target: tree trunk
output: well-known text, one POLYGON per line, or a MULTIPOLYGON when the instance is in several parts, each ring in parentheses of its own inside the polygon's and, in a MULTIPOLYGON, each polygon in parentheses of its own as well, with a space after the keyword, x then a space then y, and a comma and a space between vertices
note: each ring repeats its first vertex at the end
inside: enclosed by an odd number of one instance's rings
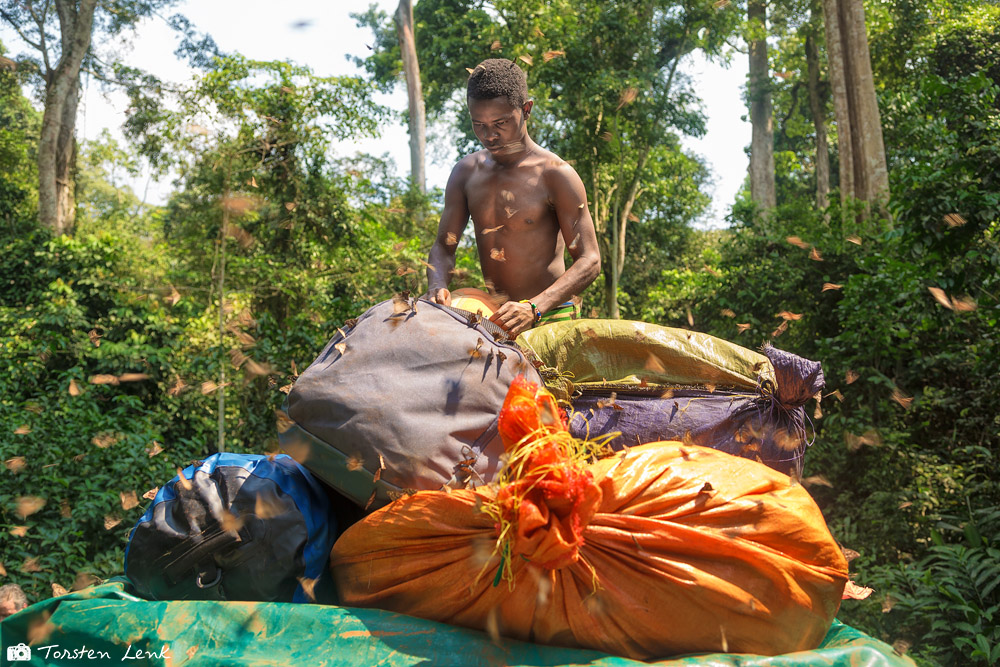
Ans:
POLYGON ((846 202, 850 198, 855 196, 853 156, 851 137, 852 133, 850 107, 848 100, 848 74, 845 70, 849 64, 844 57, 838 6, 838 0, 823 0, 824 20, 831 90, 837 127, 839 170, 839 184, 842 202, 846 202))
POLYGON ((884 146, 865 27, 865 18, 862 0, 823 0, 828 54, 838 136, 842 202, 851 198, 882 205, 888 195, 888 177, 884 146))
POLYGON ((857 174, 864 174, 863 200, 872 203, 879 202, 888 196, 888 175, 880 116, 876 95, 866 30, 866 24, 863 0, 840 0, 846 11, 840 11, 845 18, 848 50, 853 61, 851 70, 855 78, 857 108, 856 121, 852 126, 857 132, 861 149, 853 163, 857 174))
POLYGON ((752 132, 750 167, 751 198, 764 212, 775 208, 776 201, 773 147, 773 119, 766 37, 766 12, 764 0, 748 0, 748 17, 751 29, 758 33, 749 43, 749 77, 748 86, 752 132))
POLYGON ((811 8, 811 16, 805 43, 807 65, 809 104, 814 126, 816 147, 815 162, 816 184, 816 204, 819 209, 828 208, 830 183, 829 176, 829 159, 825 121, 825 111, 820 89, 820 74, 818 48, 816 41, 816 23, 820 9, 817 0, 813 0, 811 8))
POLYGON ((620 319, 620 312, 617 299, 618 287, 618 276, 616 271, 613 269, 605 273, 605 300, 609 319, 620 319))
POLYGON ((60 130, 57 140, 56 155, 56 166, 57 216, 63 223, 63 232, 70 233, 75 216, 75 163, 76 155, 75 124, 79 101, 79 75, 73 80, 64 105, 60 130))
POLYGON ((426 132, 425 109, 422 94, 422 89, 415 43, 412 5, 411 0, 400 0, 396 13, 397 36, 402 56, 405 79, 407 84, 411 169, 411 180, 421 193, 426 192, 425 162, 426 132))
POLYGON ((39 222, 57 234, 66 234, 71 230, 73 209, 71 174, 74 151, 74 137, 79 88, 79 71, 90 44, 96 0, 80 0, 78 8, 73 0, 55 0, 60 23, 62 50, 56 69, 46 71, 45 77, 46 85, 44 110, 38 148, 39 188, 39 222))
POLYGON ((217 434, 218 438, 215 453, 225 452, 225 437, 226 433, 225 412, 226 376, 225 327, 226 304, 225 293, 226 245, 226 236, 230 227, 230 190, 231 162, 227 162, 222 201, 222 223, 217 243, 219 262, 218 290, 219 294, 218 324, 219 340, 219 375, 217 403, 218 407, 217 422, 217 434))
POLYGON ((642 172, 652 147, 647 146, 641 154, 635 168, 630 186, 627 193, 621 193, 615 207, 615 217, 610 221, 616 228, 612 236, 612 246, 611 251, 613 280, 612 284, 614 288, 612 300, 608 303, 610 316, 614 319, 620 319, 620 313, 617 300, 617 291, 625 264, 626 235, 628 222, 635 202, 641 192, 640 183, 642 172), (624 194, 624 201, 620 200, 624 194))
MULTIPOLYGON (((590 191, 592 220, 594 224, 602 259, 602 274, 604 279, 604 298, 605 308, 609 318, 618 319, 617 292, 617 280, 611 267, 611 262, 603 261, 603 258, 613 257, 612 245, 607 238, 607 226, 605 218, 605 212, 606 206, 602 206, 602 199, 610 200, 610 196, 617 186, 612 186, 606 197, 602 197, 602 193, 598 186, 600 179, 595 167, 590 191)), ((600 128, 600 116, 598 122, 598 131, 600 128)))

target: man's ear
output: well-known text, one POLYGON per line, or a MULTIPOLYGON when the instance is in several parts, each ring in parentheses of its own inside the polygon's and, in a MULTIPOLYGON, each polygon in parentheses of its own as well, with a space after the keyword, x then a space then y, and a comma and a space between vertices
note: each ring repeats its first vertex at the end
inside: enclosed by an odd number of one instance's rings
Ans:
POLYGON ((524 103, 523 109, 523 113, 525 117, 528 117, 533 106, 533 100, 529 100, 524 103))

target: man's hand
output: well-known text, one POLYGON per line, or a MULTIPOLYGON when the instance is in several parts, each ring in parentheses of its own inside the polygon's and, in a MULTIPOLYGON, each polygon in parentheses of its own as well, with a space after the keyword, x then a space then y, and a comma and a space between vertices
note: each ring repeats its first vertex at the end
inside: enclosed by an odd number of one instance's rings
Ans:
POLYGON ((431 291, 428 295, 428 299, 436 303, 447 306, 451 306, 451 294, 449 290, 445 288, 439 288, 431 291))
POLYGON ((427 259, 427 277, 429 288, 428 299, 442 305, 451 306, 451 295, 447 287, 450 283, 456 259, 456 248, 470 217, 469 209, 464 190, 465 183, 474 167, 474 156, 469 156, 459 161, 453 169, 445 190, 444 204, 435 241, 432 245, 427 259))
POLYGON ((532 328, 535 322, 533 309, 529 304, 515 301, 507 301, 489 319, 508 331, 512 336, 516 336, 525 331, 532 328))

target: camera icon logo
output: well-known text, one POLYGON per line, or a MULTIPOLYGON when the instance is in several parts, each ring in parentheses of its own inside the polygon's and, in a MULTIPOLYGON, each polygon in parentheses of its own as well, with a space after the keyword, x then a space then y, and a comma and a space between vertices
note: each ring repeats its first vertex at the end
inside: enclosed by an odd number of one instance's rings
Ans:
POLYGON ((19 662, 30 661, 32 652, 31 648, 27 644, 21 643, 15 646, 8 646, 6 652, 6 657, 8 662, 19 662))

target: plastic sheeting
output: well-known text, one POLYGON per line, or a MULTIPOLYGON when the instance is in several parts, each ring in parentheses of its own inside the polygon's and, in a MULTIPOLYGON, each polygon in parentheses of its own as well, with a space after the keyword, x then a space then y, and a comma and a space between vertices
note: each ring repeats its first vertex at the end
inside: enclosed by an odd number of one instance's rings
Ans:
POLYGON ((126 581, 116 581, 38 603, 0 623, 0 649, 5 658, 6 648, 23 642, 32 644, 32 661, 6 664, 38 665, 122 664, 160 666, 200 665, 205 667, 264 666, 318 667, 383 665, 389 667, 432 665, 439 667, 466 667, 471 664, 544 667, 587 665, 594 667, 643 667, 651 664, 667 667, 913 667, 912 660, 896 655, 890 646, 836 621, 818 649, 772 657, 736 654, 713 654, 666 659, 653 663, 638 662, 593 651, 548 647, 511 640, 495 643, 484 633, 379 610, 313 605, 196 601, 150 602, 139 599, 126 581), (99 659, 72 658, 73 651, 90 649, 99 659), (135 657, 142 651, 143 659, 121 661, 126 654, 135 657), (29 642, 29 631, 35 626, 34 642, 29 642))
POLYGON ((761 462, 778 471, 790 475, 801 475, 807 440, 802 408, 788 409, 769 399, 754 393, 746 392, 681 388, 674 390, 670 398, 618 394, 612 404, 605 395, 584 394, 571 400, 574 411, 570 420, 570 431, 575 437, 586 439, 619 432, 608 444, 616 450, 662 440, 680 440, 688 444, 710 447, 719 451, 761 462))
POLYGON ((821 514, 803 487, 758 463, 699 447, 685 447, 677 443, 651 443, 584 467, 584 474, 592 474, 599 506, 581 518, 583 544, 572 552, 570 500, 553 488, 554 495, 523 501, 506 559, 493 551, 498 529, 493 518, 478 508, 492 504, 491 489, 421 492, 391 504, 350 527, 335 545, 330 560, 342 604, 381 608, 478 629, 496 628, 503 636, 555 645, 583 647, 645 660, 659 655, 722 649, 774 654, 817 647, 835 616, 847 576, 847 565, 821 514), (512 587, 500 579, 507 562, 512 570, 512 587))

